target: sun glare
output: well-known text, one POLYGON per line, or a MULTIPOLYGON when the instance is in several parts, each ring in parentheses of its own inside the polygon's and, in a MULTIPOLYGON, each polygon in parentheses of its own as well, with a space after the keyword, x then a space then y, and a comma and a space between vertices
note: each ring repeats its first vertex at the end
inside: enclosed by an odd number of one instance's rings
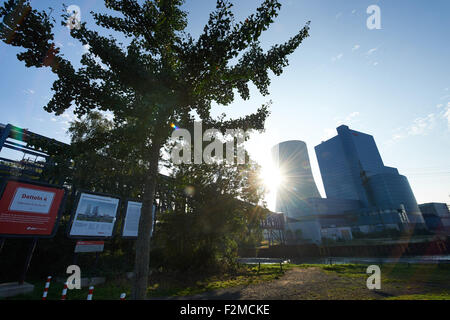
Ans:
POLYGON ((281 173, 277 167, 270 165, 266 166, 261 167, 261 178, 266 186, 271 192, 275 192, 282 183, 283 182, 283 178, 281 173))

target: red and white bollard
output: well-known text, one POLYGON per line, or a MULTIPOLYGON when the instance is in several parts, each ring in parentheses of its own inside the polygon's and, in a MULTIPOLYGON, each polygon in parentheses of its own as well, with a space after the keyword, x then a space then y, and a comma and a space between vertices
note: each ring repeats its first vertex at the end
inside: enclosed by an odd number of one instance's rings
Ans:
POLYGON ((50 283, 52 277, 50 276, 48 276, 46 282, 42 298, 42 300, 46 300, 50 283))
POLYGON ((126 294, 127 293, 122 293, 120 296, 120 300, 125 300, 126 294))
POLYGON ((67 280, 64 284, 64 285, 62 293, 61 300, 66 300, 67 292, 67 280))
POLYGON ((89 288, 89 292, 87 298, 87 300, 92 300, 93 293, 94 287, 94 286, 90 286, 89 288))

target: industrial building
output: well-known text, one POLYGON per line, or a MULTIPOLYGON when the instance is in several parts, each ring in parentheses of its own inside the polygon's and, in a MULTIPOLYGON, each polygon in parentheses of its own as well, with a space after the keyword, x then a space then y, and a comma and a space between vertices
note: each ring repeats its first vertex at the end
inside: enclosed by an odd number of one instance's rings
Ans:
POLYGON ((373 136, 349 129, 348 126, 343 125, 337 128, 338 135, 331 139, 315 147, 316 154, 326 194, 328 198, 348 199, 359 200, 363 208, 374 208, 383 210, 398 209, 405 209, 410 223, 424 225, 424 221, 412 190, 406 177, 400 174, 396 168, 385 166, 380 155, 373 136))
POLYGON ((420 204, 419 207, 420 209, 428 229, 433 232, 448 235, 450 235, 450 210, 448 205, 444 203, 426 203, 424 204, 420 204))
POLYGON ((399 173, 397 169, 384 165, 373 136, 350 129, 348 126, 343 125, 337 128, 337 135, 315 147, 316 154, 327 198, 321 198, 312 176, 306 144, 301 141, 284 141, 273 148, 279 152, 271 152, 282 174, 289 173, 284 177, 288 183, 277 192, 276 211, 285 213, 287 220, 286 227, 292 241, 307 241, 319 243, 324 239, 351 239, 356 234, 380 233, 394 230, 398 231, 427 228, 425 222, 407 178, 399 173), (295 178, 291 178, 292 171, 295 178))

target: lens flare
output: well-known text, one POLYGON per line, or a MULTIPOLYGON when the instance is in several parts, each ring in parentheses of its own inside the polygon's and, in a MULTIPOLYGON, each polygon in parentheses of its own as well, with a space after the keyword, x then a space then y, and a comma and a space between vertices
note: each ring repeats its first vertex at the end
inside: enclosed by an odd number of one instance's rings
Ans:
POLYGON ((280 185, 283 183, 284 179, 283 175, 279 168, 278 167, 272 165, 262 166, 260 176, 267 188, 272 192, 276 192, 280 185))
POLYGON ((12 130, 11 132, 11 136, 12 138, 20 141, 24 141, 25 134, 25 130, 24 129, 16 128, 19 130, 12 130))

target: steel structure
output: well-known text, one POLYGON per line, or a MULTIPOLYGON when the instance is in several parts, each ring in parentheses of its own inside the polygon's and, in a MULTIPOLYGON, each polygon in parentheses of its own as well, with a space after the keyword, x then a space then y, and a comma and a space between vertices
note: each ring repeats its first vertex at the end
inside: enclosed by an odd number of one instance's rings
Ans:
POLYGON ((270 213, 265 220, 261 220, 261 227, 264 231, 267 236, 268 241, 270 246, 277 244, 285 244, 286 241, 284 232, 285 226, 285 219, 284 214, 280 213, 270 213))
MULTIPOLYGON (((43 141, 47 145, 54 145, 63 147, 68 145, 54 139, 49 138, 15 126, 10 124, 4 125, 0 123, 0 153, 7 149, 17 151, 23 153, 21 160, 8 158, 4 157, 0 157, 0 178, 6 177, 15 176, 31 180, 43 181, 42 173, 47 169, 54 165, 53 161, 49 155, 47 150, 43 150, 32 145, 31 141, 43 141)), ((55 181, 44 181, 50 183, 55 181)))

